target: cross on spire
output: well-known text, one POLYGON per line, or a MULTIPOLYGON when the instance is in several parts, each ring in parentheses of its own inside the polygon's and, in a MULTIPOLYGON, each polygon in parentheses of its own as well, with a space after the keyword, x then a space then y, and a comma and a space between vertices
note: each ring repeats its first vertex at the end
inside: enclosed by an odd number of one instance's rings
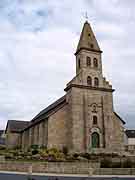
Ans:
POLYGON ((88 14, 86 10, 85 15, 86 20, 88 20, 88 14))

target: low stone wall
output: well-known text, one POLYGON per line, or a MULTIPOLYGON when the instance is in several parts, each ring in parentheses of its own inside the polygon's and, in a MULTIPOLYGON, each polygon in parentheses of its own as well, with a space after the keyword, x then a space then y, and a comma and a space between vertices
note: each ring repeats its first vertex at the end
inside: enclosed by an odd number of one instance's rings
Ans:
POLYGON ((53 173, 70 174, 92 174, 93 170, 93 169, 98 168, 100 167, 100 163, 92 162, 55 162, 35 163, 11 162, 1 162, 0 165, 0 171, 13 171, 26 172, 31 171, 32 168, 32 172, 41 173, 53 173))
POLYGON ((96 169, 97 168, 93 169, 93 175, 135 175, 135 168, 98 168, 96 169))

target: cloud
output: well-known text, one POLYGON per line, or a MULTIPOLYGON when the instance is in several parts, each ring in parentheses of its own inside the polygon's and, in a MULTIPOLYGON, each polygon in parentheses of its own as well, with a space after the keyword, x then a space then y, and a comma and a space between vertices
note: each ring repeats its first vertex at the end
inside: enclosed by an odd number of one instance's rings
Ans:
POLYGON ((135 74, 134 69, 135 63, 134 59, 135 55, 134 50, 135 46, 134 41, 135 41, 134 32, 135 27, 133 1, 127 4, 127 1, 115 0, 102 0, 102 2, 95 0, 90 1, 86 0, 78 0, 76 4, 69 0, 60 1, 56 0, 51 1, 47 0, 46 1, 40 0, 36 1, 30 0, 1 0, 0 3, 0 110, 0 128, 4 128, 8 119, 19 119, 30 120, 41 110, 58 98, 64 94, 63 90, 69 80, 70 81, 75 74, 75 59, 74 54, 84 20, 84 12, 87 10, 89 18, 100 45, 103 51, 103 63, 104 75, 112 82, 113 86, 116 90, 114 97, 115 108, 126 121, 128 127, 133 127, 135 114, 134 110, 135 98, 134 100, 135 78, 135 74))

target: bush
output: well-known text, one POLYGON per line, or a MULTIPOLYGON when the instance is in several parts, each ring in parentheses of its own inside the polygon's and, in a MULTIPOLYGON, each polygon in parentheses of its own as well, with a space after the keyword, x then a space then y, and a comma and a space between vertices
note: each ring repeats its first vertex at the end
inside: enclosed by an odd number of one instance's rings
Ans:
POLYGON ((5 150, 7 148, 5 146, 1 146, 0 144, 0 150, 5 150))
POLYGON ((81 157, 85 158, 89 160, 91 159, 91 155, 88 153, 85 153, 81 154, 81 157))
POLYGON ((125 160, 127 161, 124 161, 122 165, 123 165, 123 168, 130 168, 134 167, 134 163, 129 160, 125 160))
MULTIPOLYGON (((40 160, 40 155, 38 154, 34 154, 36 155, 32 155, 32 159, 35 160, 40 160)), ((27 156, 27 158, 31 158, 29 157, 27 156)))
POLYGON ((62 150, 63 153, 66 157, 68 154, 68 149, 65 145, 62 150))
POLYGON ((37 145, 31 145, 31 149, 32 155, 34 155, 38 154, 39 150, 39 146, 37 145))
POLYGON ((111 167, 112 163, 111 161, 107 159, 105 159, 101 160, 101 162, 100 167, 103 168, 107 168, 111 167))
POLYGON ((45 150, 47 149, 47 146, 43 145, 42 146, 41 144, 40 149, 45 150))
POLYGON ((33 149, 32 151, 32 155, 34 155, 38 154, 39 150, 38 152, 38 149, 33 149))
POLYGON ((34 144, 33 146, 32 144, 30 148, 33 149, 38 149, 40 147, 38 145, 34 144))
POLYGON ((12 153, 6 153, 5 155, 5 159, 14 159, 14 157, 12 153))
POLYGON ((78 153, 74 153, 73 156, 76 160, 79 156, 79 154, 78 153))
POLYGON ((50 148, 49 150, 48 148, 48 153, 52 152, 53 153, 58 153, 60 151, 56 148, 50 148))

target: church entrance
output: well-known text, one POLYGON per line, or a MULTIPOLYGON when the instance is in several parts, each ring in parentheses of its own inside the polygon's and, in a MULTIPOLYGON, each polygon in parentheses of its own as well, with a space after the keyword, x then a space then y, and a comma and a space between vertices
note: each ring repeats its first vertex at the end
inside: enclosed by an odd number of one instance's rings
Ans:
POLYGON ((99 148, 100 142, 99 138, 99 134, 97 132, 93 132, 95 133, 92 133, 91 137, 92 141, 92 148, 99 148))

